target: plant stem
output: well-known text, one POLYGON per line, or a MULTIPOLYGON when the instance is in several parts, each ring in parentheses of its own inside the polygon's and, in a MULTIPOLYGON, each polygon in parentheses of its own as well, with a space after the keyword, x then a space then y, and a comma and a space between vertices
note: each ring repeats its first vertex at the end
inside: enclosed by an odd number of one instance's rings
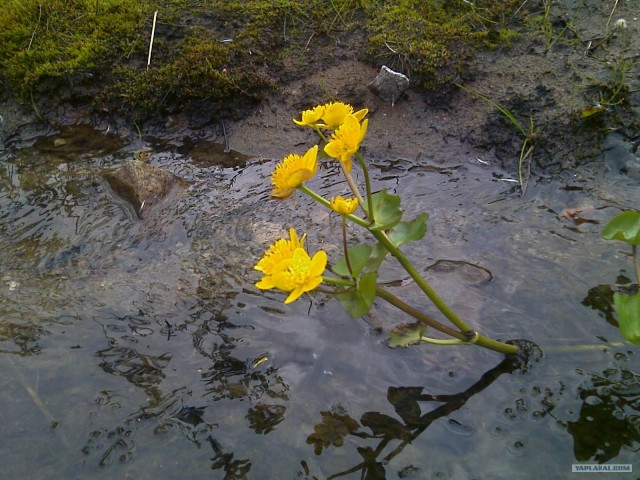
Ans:
MULTIPOLYGON (((331 207, 330 202, 303 184, 296 188, 308 196, 327 208, 332 211, 331 207)), ((369 227, 369 222, 358 216, 351 214, 343 215, 343 216, 355 223, 365 228, 369 227)))
POLYGON ((362 210, 369 219, 373 224, 373 215, 372 210, 367 211, 364 207, 364 200, 356 184, 351 175, 346 169, 343 163, 339 161, 340 168, 353 194, 357 199, 362 210))
POLYGON ((343 249, 345 260, 345 262, 351 278, 354 278, 353 271, 351 265, 350 259, 349 258, 347 241, 346 230, 347 225, 346 220, 342 215, 341 221, 342 231, 343 249))
POLYGON ((441 312, 461 331, 466 334, 475 330, 453 311, 418 272, 413 265, 401 251, 390 240, 384 232, 380 231, 370 231, 374 236, 404 268, 420 288, 441 312))
POLYGON ((342 287, 346 287, 350 288, 355 287, 355 282, 351 280, 347 280, 342 278, 339 278, 323 276, 322 279, 323 279, 323 283, 325 283, 342 287))
POLYGON ((391 293, 378 286, 376 289, 376 294, 394 306, 423 323, 441 332, 463 341, 466 340, 465 334, 441 323, 419 310, 407 304, 391 293))
MULTIPOLYGON (((469 337, 464 333, 450 328, 402 301, 389 292, 377 286, 376 291, 377 295, 384 299, 399 309, 412 316, 421 322, 441 332, 449 335, 464 342, 469 342, 469 337)), ((513 355, 518 353, 519 348, 515 345, 506 344, 489 338, 479 334, 474 344, 507 355, 513 355)))
POLYGON ((368 217, 372 223, 375 221, 374 216, 373 202, 372 195, 370 178, 366 164, 363 159, 359 152, 356 152, 356 157, 363 171, 364 178, 365 182, 365 188, 368 204, 367 203, 368 211, 368 217))

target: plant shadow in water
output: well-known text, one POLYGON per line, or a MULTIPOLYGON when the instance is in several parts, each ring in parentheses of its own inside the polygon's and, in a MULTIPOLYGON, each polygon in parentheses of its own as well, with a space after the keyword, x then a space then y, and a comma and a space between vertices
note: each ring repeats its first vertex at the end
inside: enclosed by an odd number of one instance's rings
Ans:
POLYGON ((462 392, 451 395, 435 395, 424 392, 424 387, 388 387, 387 400, 393 407, 399 419, 377 412, 365 412, 361 417, 359 422, 340 411, 321 412, 322 421, 314 427, 314 432, 308 436, 307 443, 313 445, 315 453, 319 456, 329 445, 342 446, 347 436, 355 437, 367 442, 371 440, 378 441, 377 446, 357 446, 357 453, 362 457, 362 461, 353 467, 329 476, 328 480, 346 476, 359 471, 362 479, 375 480, 382 480, 386 478, 385 466, 426 430, 433 422, 449 415, 462 407, 475 395, 483 391, 504 374, 519 372, 524 373, 530 368, 532 362, 541 358, 541 351, 534 345, 527 341, 514 341, 520 346, 522 354, 504 359, 500 364, 483 374, 478 381, 462 392), (422 413, 424 404, 431 404, 435 402, 440 405, 426 413, 422 413), (394 442, 398 442, 389 453, 384 453, 394 442))
POLYGON ((640 438, 640 424, 638 420, 640 411, 640 376, 626 369, 607 369, 602 376, 590 374, 590 378, 580 390, 579 394, 582 404, 578 419, 568 423, 568 431, 574 439, 574 454, 577 461, 584 462, 596 462, 601 464, 615 458, 623 447, 637 448, 640 438))

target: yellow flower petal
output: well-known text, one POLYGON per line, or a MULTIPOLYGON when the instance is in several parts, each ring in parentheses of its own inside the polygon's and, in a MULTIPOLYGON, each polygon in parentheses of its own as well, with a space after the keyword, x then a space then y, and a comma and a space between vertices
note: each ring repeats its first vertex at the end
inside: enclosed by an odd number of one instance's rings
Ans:
POLYGON ((300 126, 313 126, 320 120, 324 113, 326 107, 319 105, 312 109, 303 111, 301 115, 301 120, 292 119, 294 123, 300 126))
POLYGON ((347 115, 353 114, 353 106, 340 102, 333 102, 325 105, 324 108, 324 112, 321 118, 324 124, 319 125, 324 128, 331 129, 338 128, 344 121, 347 115))
POLYGON ((256 287, 262 290, 266 290, 275 288, 275 285, 273 281, 273 277, 271 276, 264 276, 260 281, 255 284, 256 287))
POLYGON ((365 108, 358 111, 353 114, 358 120, 358 121, 362 121, 362 120, 367 114, 368 113, 368 109, 365 108))
POLYGON ((327 260, 327 255, 325 251, 321 250, 315 253, 311 260, 311 264, 309 274, 314 277, 321 277, 321 276, 326 268, 327 260))

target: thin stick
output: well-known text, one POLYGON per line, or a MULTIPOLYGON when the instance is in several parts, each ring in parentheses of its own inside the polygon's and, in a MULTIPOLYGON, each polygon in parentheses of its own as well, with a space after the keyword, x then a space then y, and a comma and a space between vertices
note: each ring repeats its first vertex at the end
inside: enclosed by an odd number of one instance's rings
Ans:
MULTIPOLYGON (((57 423, 56 419, 43 402, 36 391, 32 387, 28 385, 24 376, 16 366, 10 356, 7 356, 8 359, 14 374, 18 381, 27 393, 42 415, 50 423, 52 429, 57 423)), ((71 444, 63 432, 59 431, 58 433, 62 442, 67 449, 71 451, 71 444)))
POLYGON ((149 48, 148 56, 147 71, 148 69, 151 61, 152 51, 155 33, 156 23, 158 11, 156 10, 154 13, 152 29, 149 48))
POLYGON ((619 0, 616 0, 613 7, 611 12, 609 16, 606 24, 605 29, 608 28, 610 21, 617 7, 619 0))
POLYGON ((224 122, 224 120, 220 120, 220 123, 224 140, 225 146, 224 153, 229 153, 232 151, 231 150, 226 130, 224 122))
POLYGON ((27 51, 29 51, 31 47, 35 37, 37 31, 40 24, 40 22, 42 15, 42 5, 40 5, 39 8, 39 14, 38 21, 36 27, 32 33, 30 41, 28 46, 27 51))

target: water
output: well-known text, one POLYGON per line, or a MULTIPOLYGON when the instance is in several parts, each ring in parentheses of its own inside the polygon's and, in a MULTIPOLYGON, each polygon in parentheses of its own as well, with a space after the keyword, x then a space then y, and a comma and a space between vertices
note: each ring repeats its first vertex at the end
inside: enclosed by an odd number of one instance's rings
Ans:
MULTIPOLYGON (((525 364, 504 363, 499 355, 482 349, 425 347, 392 351, 384 344, 388 328, 401 318, 382 303, 366 321, 350 319, 335 301, 320 296, 284 307, 282 294, 257 291, 252 267, 266 246, 292 225, 309 232, 310 249, 324 248, 337 256, 340 224, 299 196, 294 204, 269 201, 268 177, 274 163, 235 155, 230 162, 209 161, 224 153, 209 143, 177 149, 154 138, 125 146, 119 139, 84 129, 70 129, 0 152, 0 394, 1 478, 131 478, 310 479, 341 478, 568 478, 572 462, 635 463, 640 439, 639 350, 621 339, 610 306, 611 289, 632 282, 633 270, 623 245, 600 240, 602 225, 622 209, 639 206, 640 194, 633 181, 599 169, 532 183, 522 199, 504 173, 471 157, 437 165, 429 159, 372 159, 374 183, 401 192, 407 217, 426 209, 430 213, 428 237, 407 250, 440 294, 482 332, 500 339, 527 339, 538 345, 525 364), (112 193, 100 173, 133 158, 140 151, 148 152, 149 161, 191 182, 183 196, 141 221, 132 207, 112 193), (573 223, 566 208, 583 208, 583 223, 573 223)), ((436 315, 398 268, 390 265, 384 275, 393 291, 436 315)), ((343 193, 344 186, 333 169, 325 169, 308 185, 322 192, 343 193)))

